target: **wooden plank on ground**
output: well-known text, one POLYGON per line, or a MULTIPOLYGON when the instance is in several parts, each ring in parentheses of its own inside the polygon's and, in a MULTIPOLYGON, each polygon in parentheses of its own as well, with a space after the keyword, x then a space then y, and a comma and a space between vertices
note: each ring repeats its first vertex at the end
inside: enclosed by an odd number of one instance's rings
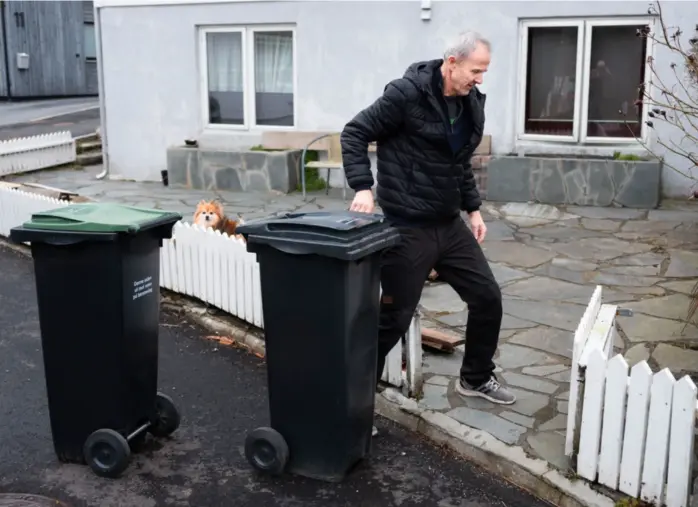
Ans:
POLYGON ((57 192, 63 194, 72 196, 76 196, 80 195, 76 192, 74 192, 38 183, 25 182, 23 185, 29 187, 40 189, 57 192))
POLYGON ((421 332, 423 345, 425 345, 433 349, 444 351, 452 352, 456 346, 463 344, 465 341, 464 336, 458 336, 434 329, 422 327, 421 332))
POLYGON ((23 183, 18 186, 13 188, 31 193, 42 195, 56 199, 77 203, 92 202, 93 200, 87 197, 82 196, 75 192, 37 183, 23 183))

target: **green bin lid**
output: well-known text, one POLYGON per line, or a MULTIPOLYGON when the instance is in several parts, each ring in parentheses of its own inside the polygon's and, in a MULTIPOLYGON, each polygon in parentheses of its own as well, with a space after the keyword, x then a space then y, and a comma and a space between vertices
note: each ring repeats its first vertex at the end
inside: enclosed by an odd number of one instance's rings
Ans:
POLYGON ((170 223, 174 224, 182 218, 181 213, 142 208, 112 203, 80 203, 32 214, 32 219, 22 225, 26 229, 73 232, 96 233, 134 233, 153 227, 170 223))

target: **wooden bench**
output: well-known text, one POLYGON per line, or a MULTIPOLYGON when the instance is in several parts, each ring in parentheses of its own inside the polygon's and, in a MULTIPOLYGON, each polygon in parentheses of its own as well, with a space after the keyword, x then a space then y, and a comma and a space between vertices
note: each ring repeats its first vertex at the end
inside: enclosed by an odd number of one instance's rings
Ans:
MULTIPOLYGON (((300 162, 300 174, 303 199, 306 199, 305 168, 327 169, 327 177, 326 194, 329 194, 330 180, 330 170, 335 169, 343 169, 340 138, 340 132, 271 132, 263 132, 262 139, 262 146, 267 149, 302 150, 300 162), (306 152, 311 149, 328 153, 326 160, 305 162, 306 152)), ((343 198, 346 202, 346 178, 343 177, 343 198)), ((370 143, 368 152, 376 152, 375 143, 370 143)))
MULTIPOLYGON (((329 193, 330 170, 335 169, 342 169, 343 165, 339 132, 318 132, 296 131, 289 132, 277 131, 267 131, 262 134, 262 146, 267 149, 288 150, 303 150, 300 161, 300 172, 303 200, 306 196, 305 177, 305 168, 327 169, 327 186, 326 193, 329 193), (314 161, 305 163, 305 156, 308 149, 327 152, 327 159, 322 161, 314 161)), ((491 135, 485 135, 473 156, 489 155, 491 151, 491 135)), ((370 143, 368 152, 376 152, 376 143, 370 143)), ((346 202, 346 179, 344 176, 343 191, 343 197, 346 202)))

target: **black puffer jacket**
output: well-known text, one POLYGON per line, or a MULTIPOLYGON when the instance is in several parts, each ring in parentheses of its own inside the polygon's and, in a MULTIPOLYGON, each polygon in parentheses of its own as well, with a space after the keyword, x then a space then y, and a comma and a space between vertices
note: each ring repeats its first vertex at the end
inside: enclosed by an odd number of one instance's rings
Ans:
POLYGON ((368 154, 368 143, 377 141, 377 200, 387 219, 406 225, 436 223, 450 219, 463 210, 470 212, 480 209, 481 201, 475 182, 470 160, 483 136, 485 96, 474 87, 468 95, 462 98, 465 113, 469 118, 469 138, 458 144, 462 146, 455 154, 447 138, 450 128, 441 86, 440 59, 412 64, 401 78, 394 80, 386 86, 383 95, 349 122, 341 134, 342 155, 348 184, 355 191, 372 188, 373 181, 368 154))

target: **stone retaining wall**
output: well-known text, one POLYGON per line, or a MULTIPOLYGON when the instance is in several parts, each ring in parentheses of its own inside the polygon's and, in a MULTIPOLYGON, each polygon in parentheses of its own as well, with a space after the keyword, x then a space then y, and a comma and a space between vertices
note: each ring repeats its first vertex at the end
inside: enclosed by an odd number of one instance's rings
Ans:
MULTIPOLYGON (((276 151, 219 151, 190 147, 172 147, 167 150, 167 164, 169 183, 174 186, 181 186, 192 189, 203 190, 257 191, 266 192, 273 190, 289 193, 296 190, 299 180, 298 166, 302 150, 276 151)), ((483 199, 487 198, 487 168, 492 157, 488 154, 475 154, 471 160, 477 186, 483 199)), ((336 182, 331 180, 331 186, 342 186, 336 182)), ((340 173, 343 178, 343 172, 334 170, 331 174, 340 173)))
POLYGON ((539 157, 496 156, 489 162, 487 170, 487 190, 489 199, 502 202, 535 202, 547 204, 602 206, 618 206, 647 209, 657 207, 660 201, 661 181, 661 163, 657 161, 633 161, 539 157))
POLYGON ((480 195, 484 201, 487 197, 487 181, 488 177, 487 172, 488 166, 491 160, 491 155, 474 155, 471 159, 471 163, 477 185, 480 195))
POLYGON ((167 150, 167 164, 169 183, 174 186, 183 186, 187 188, 201 190, 219 190, 263 192, 278 191, 285 193, 295 191, 298 183, 298 170, 301 150, 277 151, 227 151, 209 150, 192 147, 172 147, 167 150))

